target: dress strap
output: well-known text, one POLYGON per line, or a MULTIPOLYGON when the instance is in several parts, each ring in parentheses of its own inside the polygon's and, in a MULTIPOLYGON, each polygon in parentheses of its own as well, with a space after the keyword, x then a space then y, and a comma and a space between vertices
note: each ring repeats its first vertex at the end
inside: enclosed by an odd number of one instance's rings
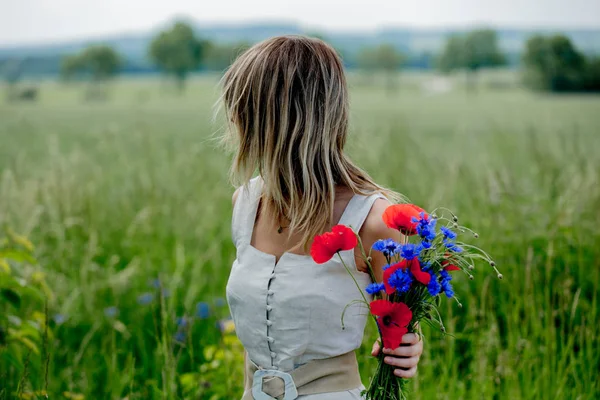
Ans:
POLYGON ((369 196, 357 194, 354 195, 347 205, 340 219, 339 224, 350 226, 355 232, 359 232, 371 209, 375 201, 380 198, 385 199, 387 198, 378 192, 369 196))
POLYGON ((240 187, 240 191, 236 200, 233 210, 231 230, 232 230, 232 240, 236 247, 245 242, 250 243, 252 233, 257 212, 262 187, 260 177, 253 178, 244 185, 240 187))

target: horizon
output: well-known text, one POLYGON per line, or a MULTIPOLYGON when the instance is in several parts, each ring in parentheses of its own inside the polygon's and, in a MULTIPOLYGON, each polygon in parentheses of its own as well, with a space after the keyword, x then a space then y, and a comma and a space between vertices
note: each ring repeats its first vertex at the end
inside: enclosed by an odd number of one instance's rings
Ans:
POLYGON ((600 26, 560 26, 542 25, 538 26, 509 24, 500 25, 474 22, 468 24, 429 26, 419 26, 407 24, 388 24, 371 28, 343 28, 314 26, 298 20, 290 19, 283 20, 262 18, 233 21, 205 21, 187 16, 174 16, 152 27, 138 30, 126 30, 80 36, 68 37, 57 39, 40 39, 15 43, 4 43, 0 40, 0 49, 7 50, 14 48, 26 48, 42 46, 47 47, 74 43, 100 41, 151 35, 178 21, 184 21, 195 27, 204 24, 205 28, 225 27, 292 26, 297 27, 308 33, 331 34, 357 33, 363 35, 375 35, 381 32, 397 30, 408 30, 417 32, 440 31, 466 31, 479 28, 489 28, 494 30, 543 32, 582 31, 600 31, 600 26))
POLYGON ((51 4, 44 4, 46 0, 26 0, 5 6, 0 15, 0 48, 41 45, 86 40, 97 40, 108 37, 129 36, 151 33, 178 19, 191 20, 197 25, 218 26, 273 25, 296 25, 307 31, 340 33, 347 32, 357 32, 367 34, 389 29, 432 30, 460 30, 476 27, 489 27, 497 29, 534 30, 600 30, 600 2, 593 0, 572 0, 567 3, 563 0, 537 0, 507 0, 503 2, 488 0, 455 0, 451 4, 438 0, 422 0, 418 3, 402 4, 373 0, 369 5, 349 6, 342 0, 287 0, 255 0, 251 5, 242 0, 231 0, 209 5, 199 5, 193 0, 172 0, 168 3, 142 0, 107 0, 101 3, 82 0, 56 0, 51 4))

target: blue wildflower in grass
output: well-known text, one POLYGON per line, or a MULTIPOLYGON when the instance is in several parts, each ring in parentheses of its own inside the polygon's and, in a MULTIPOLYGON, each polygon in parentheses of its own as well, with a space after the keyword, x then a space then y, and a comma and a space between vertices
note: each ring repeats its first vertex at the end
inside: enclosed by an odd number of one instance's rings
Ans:
POLYGON ((413 281, 413 277, 408 269, 399 269, 393 273, 390 277, 388 282, 390 286, 391 286, 397 290, 397 292, 402 293, 408 292, 413 281))
POLYGON ((169 298, 171 295, 171 291, 168 289, 165 288, 161 290, 161 294, 163 298, 169 298))
POLYGON ((372 295, 373 295, 377 294, 385 289, 385 285, 382 283, 371 283, 365 288, 366 292, 372 295))
POLYGON ((210 315, 210 311, 208 303, 203 302, 199 302, 196 306, 196 316, 201 319, 205 319, 209 317, 210 315))
POLYGON ((185 328, 188 324, 188 319, 185 317, 179 317, 176 319, 176 323, 179 328, 185 328))
POLYGON ((417 245, 410 243, 409 243, 401 247, 403 248, 402 249, 400 253, 403 258, 407 260, 411 260, 419 256, 419 255, 423 248, 421 245, 417 245))
POLYGON ((445 270, 441 270, 440 272, 441 282, 441 290, 445 293, 448 298, 454 297, 454 293, 453 288, 450 282, 452 280, 452 276, 445 270))
POLYGON ((223 307, 227 304, 226 303, 225 299, 221 298, 216 298, 215 301, 215 306, 218 307, 223 307))
POLYGON ((64 323, 67 319, 67 317, 63 314, 58 313, 53 316, 53 318, 54 322, 58 325, 60 325, 64 323))
POLYGON ((431 276, 430 282, 427 286, 427 288, 431 296, 436 296, 441 292, 442 288, 442 287, 439 281, 438 280, 438 276, 432 271, 428 271, 431 276))
POLYGON ((420 213, 420 218, 412 218, 412 221, 416 223, 416 229, 417 233, 421 238, 425 240, 430 241, 434 240, 436 236, 435 228, 436 226, 437 220, 430 217, 423 212, 420 213))
POLYGON ((440 229, 445 238, 451 240, 456 239, 457 235, 456 233, 449 228, 442 226, 440 229))
POLYGON ((456 253, 459 253, 463 251, 463 249, 455 243, 449 240, 445 239, 442 241, 447 249, 456 253))
POLYGON ((175 342, 182 344, 185 343, 186 339, 186 333, 183 331, 179 331, 174 335, 173 339, 174 337, 175 342))
POLYGON ((117 307, 113 306, 112 306, 104 309, 104 313, 106 317, 111 318, 115 317, 119 314, 119 310, 117 307))
POLYGON ((146 292, 142 294, 137 297, 137 302, 141 305, 147 305, 151 303, 154 299, 154 294, 146 292))
POLYGON ((384 256, 389 257, 394 255, 399 252, 402 246, 398 243, 391 239, 386 239, 384 240, 379 240, 374 243, 372 247, 375 250, 381 252, 384 256))
POLYGON ((149 281, 149 286, 154 288, 157 289, 161 287, 161 283, 159 279, 157 278, 149 281))

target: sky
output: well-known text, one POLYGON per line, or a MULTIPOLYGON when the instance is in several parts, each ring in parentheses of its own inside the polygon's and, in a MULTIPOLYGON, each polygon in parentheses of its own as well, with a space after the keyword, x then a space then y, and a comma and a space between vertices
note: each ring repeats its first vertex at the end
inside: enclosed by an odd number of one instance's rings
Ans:
POLYGON ((537 28, 600 28, 600 0, 361 0, 134 0, 0 0, 0 45, 6 46, 39 43, 47 43, 75 39, 97 38, 107 35, 142 32, 158 27, 177 17, 187 17, 202 23, 211 24, 224 22, 285 21, 297 22, 308 28, 325 30, 353 30, 370 31, 384 26, 433 27, 461 27, 479 25, 537 28))

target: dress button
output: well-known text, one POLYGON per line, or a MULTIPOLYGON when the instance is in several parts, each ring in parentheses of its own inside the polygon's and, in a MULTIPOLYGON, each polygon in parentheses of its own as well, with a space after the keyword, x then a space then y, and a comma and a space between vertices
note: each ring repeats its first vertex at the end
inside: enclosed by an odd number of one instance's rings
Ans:
POLYGON ((267 320, 266 323, 267 326, 272 326, 272 324, 273 324, 271 320, 267 320))
POLYGON ((277 353, 273 352, 270 353, 271 358, 275 358, 277 355, 277 353))
POLYGON ((267 311, 271 311, 272 310, 272 306, 268 305, 267 304, 266 309, 267 311))
POLYGON ((268 290, 267 294, 270 296, 274 294, 274 291, 272 290, 268 290))
POLYGON ((269 337, 268 335, 267 339, 269 343, 274 343, 274 339, 273 337, 269 337))

